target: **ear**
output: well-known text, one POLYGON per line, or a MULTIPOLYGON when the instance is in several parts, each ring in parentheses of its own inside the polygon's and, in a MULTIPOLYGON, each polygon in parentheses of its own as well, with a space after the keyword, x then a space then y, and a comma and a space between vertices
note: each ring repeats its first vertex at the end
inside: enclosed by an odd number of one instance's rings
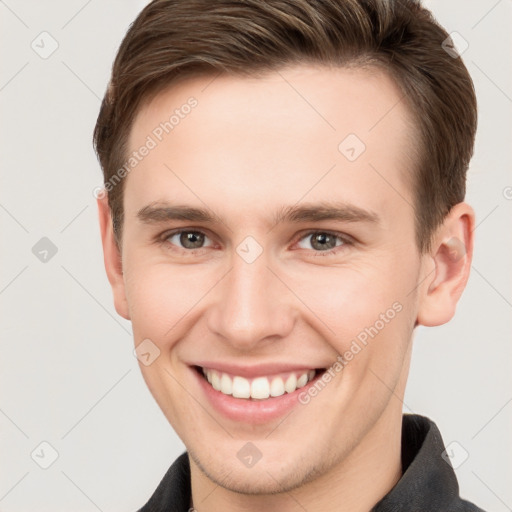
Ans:
POLYGON ((104 263, 108 279, 112 288, 115 308, 118 314, 124 318, 130 320, 129 310, 125 292, 125 285, 123 273, 121 253, 115 238, 113 230, 113 226, 110 209, 108 205, 108 196, 105 192, 97 200, 100 227, 104 257, 104 263))
POLYGON ((453 207, 441 226, 436 231, 430 253, 426 259, 434 263, 434 267, 421 289, 417 323, 426 326, 438 326, 446 323, 454 316, 457 303, 466 285, 470 272, 473 250, 475 216, 472 207, 462 201, 453 207))

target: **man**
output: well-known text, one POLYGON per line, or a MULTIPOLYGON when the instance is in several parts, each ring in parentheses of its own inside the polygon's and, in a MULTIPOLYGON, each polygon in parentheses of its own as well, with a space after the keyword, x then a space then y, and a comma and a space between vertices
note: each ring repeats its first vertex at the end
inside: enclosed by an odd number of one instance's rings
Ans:
POLYGON ((142 374, 157 403, 188 449, 173 464, 142 511, 397 511, 481 511, 461 497, 436 424, 424 416, 401 413, 415 326, 438 326, 450 320, 467 281, 472 257, 474 212, 464 201, 466 173, 476 131, 476 102, 471 79, 460 58, 444 50, 448 35, 416 1, 308 0, 176 0, 151 2, 138 16, 120 46, 93 137, 104 174, 105 192, 98 199, 105 264, 118 314, 131 321, 142 374))

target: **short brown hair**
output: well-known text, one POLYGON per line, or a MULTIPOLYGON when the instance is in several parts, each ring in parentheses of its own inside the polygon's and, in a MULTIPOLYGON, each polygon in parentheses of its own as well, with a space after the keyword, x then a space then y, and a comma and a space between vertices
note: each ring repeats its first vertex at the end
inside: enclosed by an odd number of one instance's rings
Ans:
MULTIPOLYGON (((472 80, 461 59, 445 50, 448 35, 419 1, 409 0, 154 0, 145 7, 130 27, 120 46, 113 66, 111 79, 102 103, 94 132, 94 144, 107 184, 126 161, 127 143, 134 119, 142 103, 179 80, 192 76, 223 73, 253 76, 294 64, 313 63, 333 66, 376 65, 387 71, 402 91, 419 130, 418 159, 414 177, 414 201, 417 245, 422 253, 430 248, 431 236, 454 205, 464 200, 466 173, 472 154, 477 121, 476 99, 472 80)), ((123 219, 123 180, 107 194, 116 237, 120 241, 123 219)))

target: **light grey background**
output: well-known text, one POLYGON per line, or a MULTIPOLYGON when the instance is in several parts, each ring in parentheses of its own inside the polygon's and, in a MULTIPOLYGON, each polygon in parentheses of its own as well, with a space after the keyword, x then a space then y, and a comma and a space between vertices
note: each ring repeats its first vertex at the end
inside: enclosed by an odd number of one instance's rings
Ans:
MULTIPOLYGON (((49 2, 9 0, 0 3, 1 26, 0 223, 2 236, 0 270, 1 339, 0 376, 0 508, 1 512, 56 511, 134 511, 145 503, 174 459, 185 449, 147 390, 134 357, 130 324, 116 315, 104 270, 93 189, 102 182, 90 139, 115 53, 128 26, 146 2, 139 0, 54 0, 49 2), (42 237, 48 237, 59 251, 42 263, 31 250, 42 237), (30 45, 41 53, 50 51, 53 38, 59 45, 54 53, 43 59, 30 45), (39 465, 51 462, 52 448, 59 456, 46 470, 39 465)), ((463 56, 475 83, 479 100, 479 134, 469 174, 468 200, 475 208, 478 222, 473 272, 454 321, 440 328, 419 329, 414 342, 414 351, 404 411, 425 414, 436 421, 446 442, 456 463, 469 456, 456 470, 463 496, 489 511, 512 511, 512 456, 511 315, 512 208, 511 141, 512 98, 511 47, 512 0, 433 0, 426 2, 449 32, 456 31, 470 44, 463 56)))

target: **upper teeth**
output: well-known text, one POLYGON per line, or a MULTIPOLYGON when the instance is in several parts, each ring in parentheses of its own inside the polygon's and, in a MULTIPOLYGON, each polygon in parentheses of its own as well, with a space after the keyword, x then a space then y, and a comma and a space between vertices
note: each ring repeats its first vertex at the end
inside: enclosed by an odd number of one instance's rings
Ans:
POLYGON ((203 368, 202 371, 208 381, 214 389, 227 395, 231 395, 236 398, 243 398, 266 399, 270 396, 275 397, 282 395, 286 392, 291 393, 307 384, 307 382, 313 379, 315 375, 315 370, 307 370, 300 372, 292 372, 282 375, 270 377, 262 376, 250 380, 240 376, 233 376, 213 369, 203 368))

